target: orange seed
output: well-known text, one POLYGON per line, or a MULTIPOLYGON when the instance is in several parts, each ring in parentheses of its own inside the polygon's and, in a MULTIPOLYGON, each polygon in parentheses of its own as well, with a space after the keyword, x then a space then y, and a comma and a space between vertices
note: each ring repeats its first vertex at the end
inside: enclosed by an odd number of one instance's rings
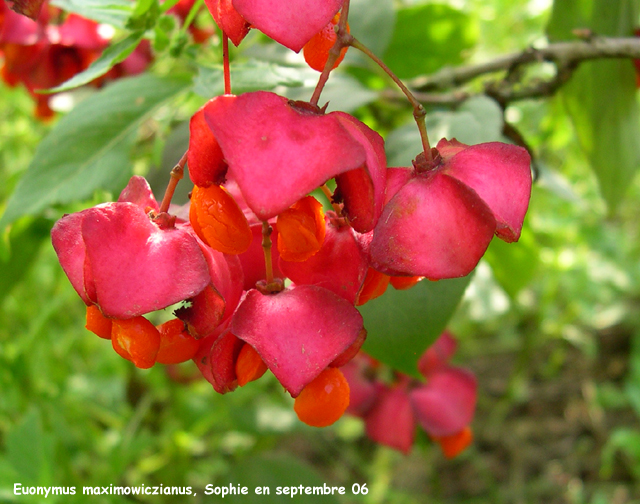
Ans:
POLYGON ((337 368, 330 367, 321 372, 313 381, 308 384, 296 398, 294 404, 294 410, 301 421, 311 426, 318 427, 326 427, 337 421, 344 413, 349 404, 350 391, 348 382, 341 371, 337 368))

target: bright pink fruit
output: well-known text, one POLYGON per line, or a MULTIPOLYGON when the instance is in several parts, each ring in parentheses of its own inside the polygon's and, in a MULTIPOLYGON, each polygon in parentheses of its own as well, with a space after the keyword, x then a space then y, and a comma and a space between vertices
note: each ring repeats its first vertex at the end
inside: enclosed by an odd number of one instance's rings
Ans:
POLYGON ((320 287, 299 285, 275 294, 266 295, 254 290, 249 290, 232 318, 231 327, 232 333, 255 348, 265 363, 284 387, 295 397, 337 357, 357 339, 363 327, 362 317, 351 303, 320 287))
POLYGON ((278 0, 233 0, 233 6, 250 24, 281 44, 295 51, 299 52, 308 41, 331 21, 342 5, 343 0, 323 0, 310 2, 306 0, 288 0, 284 3, 278 0))

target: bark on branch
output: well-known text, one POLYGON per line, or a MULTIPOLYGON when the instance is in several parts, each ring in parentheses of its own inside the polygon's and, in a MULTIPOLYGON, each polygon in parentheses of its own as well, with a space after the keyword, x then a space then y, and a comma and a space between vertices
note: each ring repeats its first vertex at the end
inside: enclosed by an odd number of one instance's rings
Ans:
POLYGON ((625 38, 612 38, 593 36, 579 41, 553 43, 543 48, 529 48, 521 52, 502 56, 484 63, 443 69, 432 75, 416 79, 410 83, 410 87, 418 92, 417 98, 425 103, 450 103, 462 100, 469 96, 466 92, 456 91, 439 95, 434 92, 458 87, 480 76, 504 71, 508 73, 501 81, 485 84, 485 93, 490 95, 503 104, 523 99, 551 95, 569 79, 580 63, 590 60, 619 58, 640 59, 640 38, 635 37, 625 38), (555 63, 556 72, 554 77, 547 80, 538 79, 525 84, 520 81, 521 71, 526 66, 544 62, 555 63))

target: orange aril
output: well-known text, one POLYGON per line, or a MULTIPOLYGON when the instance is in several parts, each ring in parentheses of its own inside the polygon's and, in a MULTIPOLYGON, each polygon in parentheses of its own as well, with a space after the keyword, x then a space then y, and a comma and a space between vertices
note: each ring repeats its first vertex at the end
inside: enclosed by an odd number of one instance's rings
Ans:
POLYGON ((236 361, 235 370, 239 386, 241 387, 252 381, 259 379, 266 371, 267 367, 258 353, 251 345, 245 343, 240 352, 236 361))
MULTIPOLYGON (((340 17, 340 13, 337 13, 334 17, 323 29, 311 38, 303 48, 303 52, 305 60, 310 67, 322 73, 329 56, 329 52, 337 40, 337 35, 334 27, 338 24, 340 17)), ((335 69, 343 59, 347 51, 348 47, 342 48, 339 56, 331 69, 335 69)), ((347 31, 350 31, 349 26, 347 23, 347 31)))
POLYGON ((386 290, 390 281, 390 277, 370 267, 367 272, 364 282, 357 299, 356 306, 360 306, 371 300, 381 296, 386 290))
POLYGON ((85 328, 102 338, 107 339, 111 339, 112 323, 112 319, 105 317, 97 305, 91 305, 87 307, 86 314, 86 323, 85 328))
POLYGON ((182 320, 178 319, 172 319, 156 327, 160 334, 160 346, 156 358, 156 362, 163 364, 176 364, 184 362, 193 358, 199 349, 201 343, 188 333, 182 320))
POLYGON ((247 250, 252 240, 252 233, 247 220, 244 214, 234 199, 222 186, 212 185, 206 187, 195 186, 191 196, 191 202, 189 218, 192 226, 197 235, 212 248, 221 252, 229 254, 240 254, 247 250))
POLYGON ((416 285, 420 281, 425 278, 420 276, 402 277, 392 276, 390 280, 391 285, 397 290, 405 290, 410 288, 416 285))
POLYGON ((337 368, 330 367, 321 372, 315 379, 308 384, 296 398, 294 404, 294 410, 301 421, 311 426, 318 427, 326 427, 337 421, 344 413, 349 404, 350 391, 348 382, 341 371, 337 368))
POLYGON ((457 433, 452 435, 432 438, 440 445, 445 457, 450 459, 455 457, 467 448, 473 442, 473 433, 470 427, 466 426, 464 429, 457 433))
POLYGON ((160 345, 160 334, 157 328, 143 316, 138 316, 131 319, 114 319, 112 322, 112 328, 111 339, 114 350, 124 358, 134 363, 138 368, 147 369, 151 367, 155 364, 157 355, 160 345))
POLYGON ((276 225, 278 232, 277 246, 281 258, 286 261, 302 262, 309 258, 319 251, 324 241, 326 229, 322 205, 312 196, 306 196, 297 202, 278 216, 276 225))

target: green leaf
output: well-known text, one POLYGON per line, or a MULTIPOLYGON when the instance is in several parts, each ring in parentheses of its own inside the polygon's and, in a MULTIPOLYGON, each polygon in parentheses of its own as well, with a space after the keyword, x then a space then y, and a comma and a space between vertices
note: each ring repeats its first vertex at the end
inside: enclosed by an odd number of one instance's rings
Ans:
POLYGON ((540 265, 539 248, 535 238, 526 225, 522 231, 521 237, 517 243, 510 244, 498 239, 493 239, 484 257, 490 264, 495 278, 501 286, 513 300, 518 293, 532 281, 540 265))
POLYGON ((131 170, 128 154, 132 138, 141 122, 158 108, 189 88, 190 80, 185 77, 163 78, 147 74, 120 80, 81 102, 66 116, 61 119, 47 137, 40 143, 29 168, 21 179, 9 200, 4 214, 0 220, 0 230, 23 215, 36 215, 51 205, 81 200, 90 197, 97 188, 116 189, 131 170))
POLYGON ((457 307, 471 278, 471 275, 462 278, 436 281, 423 280, 409 290, 395 290, 390 286, 383 295, 359 307, 368 335, 363 348, 370 355, 393 368, 412 376, 419 377, 416 365, 418 358, 437 338, 446 327, 457 307))
POLYGON ((374 3, 369 0, 351 0, 349 10, 349 23, 352 33, 356 35, 361 42, 377 55, 383 54, 391 40, 396 19, 395 10, 393 4, 393 0, 376 0, 374 3))
POLYGON ((21 220, 18 225, 12 226, 9 236, 9 257, 4 260, 0 259, 0 305, 3 300, 23 277, 31 266, 43 242, 48 239, 51 227, 51 222, 46 219, 39 218, 32 220, 21 220))
POLYGON ((54 93, 69 90, 84 85, 105 74, 115 65, 125 60, 135 49, 143 37, 144 32, 137 32, 131 34, 123 40, 111 45, 104 50, 100 57, 93 62, 87 69, 56 87, 47 90, 48 93, 54 93))
POLYGON ((45 484, 49 481, 50 469, 47 458, 48 444, 43 428, 39 412, 35 409, 31 409, 25 416, 20 423, 15 426, 7 433, 6 444, 7 458, 16 471, 25 482, 45 484))
MULTIPOLYGON (((231 72, 231 78, 234 95, 259 90, 268 90, 280 85, 289 87, 294 86, 300 86, 304 83, 299 69, 293 68, 256 60, 250 60, 245 63, 233 64, 231 72)), ((224 80, 222 66, 200 66, 198 74, 194 81, 194 91, 207 99, 224 93, 224 80)))
POLYGON ((395 30, 391 42, 384 55, 383 60, 399 78, 410 78, 424 74, 431 73, 445 65, 455 65, 462 62, 462 54, 473 46, 477 38, 477 28, 472 19, 462 12, 444 4, 428 3, 398 10, 395 30))
MULTIPOLYGON (((225 501, 236 502, 246 504, 259 504, 267 502, 283 502, 284 499, 292 500, 290 492, 286 495, 282 493, 277 496, 277 488, 291 487, 324 487, 325 483, 330 489, 333 485, 313 468, 298 458, 286 455, 276 455, 270 454, 244 459, 231 468, 228 480, 236 488, 240 485, 248 488, 247 495, 225 496, 225 501), (256 495, 256 488, 269 487, 269 495, 256 495)), ((340 502, 336 494, 318 495, 300 495, 298 488, 298 494, 292 497, 294 501, 302 504, 320 502, 328 504, 336 504, 340 502)), ((351 488, 349 487, 345 489, 345 495, 351 495, 351 488)), ((227 489, 230 483, 226 483, 227 489)))
POLYGON ((124 28, 126 22, 132 13, 133 5, 130 0, 52 0, 51 4, 60 8, 65 11, 75 13, 92 20, 102 23, 108 24, 118 28, 124 28))
MULTIPOLYGON (((580 145, 587 157, 598 179, 601 192, 611 212, 615 212, 635 175, 640 164, 640 111, 637 101, 635 73, 632 65, 626 59, 583 63, 575 73, 570 81, 561 91, 561 97, 574 125, 580 145)), ((600 35, 617 36, 630 36, 638 18, 639 0, 556 0, 548 29, 549 36, 554 39, 572 38, 571 31, 576 28, 588 28, 600 35)))

